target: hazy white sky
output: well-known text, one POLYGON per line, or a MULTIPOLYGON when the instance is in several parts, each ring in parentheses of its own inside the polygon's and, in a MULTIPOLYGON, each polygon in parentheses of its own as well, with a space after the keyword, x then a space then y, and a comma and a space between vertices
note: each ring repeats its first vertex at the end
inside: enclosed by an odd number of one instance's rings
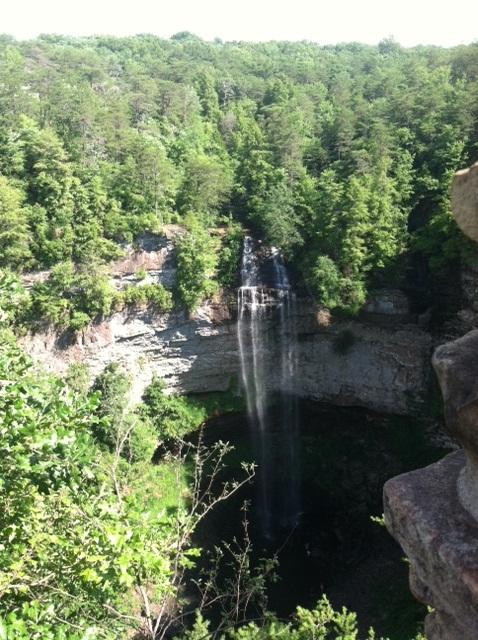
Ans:
POLYGON ((42 33, 59 33, 75 35, 107 34, 124 35, 139 33, 153 33, 167 38, 178 31, 188 30, 208 40, 218 37, 224 40, 261 40, 282 39, 295 40, 308 39, 324 44, 354 40, 374 44, 384 38, 392 35, 403 45, 427 44, 454 45, 478 40, 478 0, 364 0, 0 0, 0 32, 11 34, 18 38, 30 38, 42 33))

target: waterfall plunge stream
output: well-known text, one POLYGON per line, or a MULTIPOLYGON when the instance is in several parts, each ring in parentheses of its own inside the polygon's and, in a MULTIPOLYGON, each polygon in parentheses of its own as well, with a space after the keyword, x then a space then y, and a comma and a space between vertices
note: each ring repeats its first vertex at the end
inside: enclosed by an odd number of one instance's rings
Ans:
POLYGON ((297 359, 296 300, 290 285, 286 268, 278 251, 271 248, 273 272, 272 284, 268 285, 262 280, 260 267, 252 238, 246 236, 244 243, 241 270, 241 286, 238 292, 238 337, 243 388, 246 396, 248 417, 253 436, 255 458, 258 466, 256 478, 257 494, 257 509, 262 535, 266 538, 272 538, 279 530, 292 529, 297 525, 300 511, 299 478, 297 451, 298 412, 296 391, 297 359), (277 395, 279 402, 279 418, 274 421, 270 406, 277 395))

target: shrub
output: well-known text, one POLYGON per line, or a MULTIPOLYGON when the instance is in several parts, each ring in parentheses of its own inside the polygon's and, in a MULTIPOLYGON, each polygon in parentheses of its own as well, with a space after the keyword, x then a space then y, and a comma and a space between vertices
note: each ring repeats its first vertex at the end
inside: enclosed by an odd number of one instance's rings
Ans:
POLYGON ((110 284, 106 273, 100 267, 90 266, 88 273, 84 270, 77 272, 72 262, 67 261, 56 265, 45 282, 35 284, 32 289, 31 320, 43 321, 61 328, 69 328, 75 330, 83 329, 94 318, 108 315, 111 311, 116 297, 116 292, 110 284))
POLYGON ((68 323, 68 327, 76 331, 80 330, 86 327, 90 323, 91 319, 89 315, 81 311, 73 311, 70 316, 68 323))
POLYGON ((173 305, 171 292, 166 289, 160 284, 152 283, 154 284, 131 285, 126 287, 119 295, 119 300, 126 305, 137 306, 146 305, 150 305, 160 312, 167 312, 171 310, 173 305))
POLYGON ((140 462, 150 462, 157 447, 158 443, 158 436, 157 431, 151 420, 145 416, 141 416, 134 414, 130 414, 131 428, 128 439, 125 443, 123 456, 132 464, 140 462))
POLYGON ((208 231, 195 219, 190 217, 188 221, 188 231, 176 240, 177 265, 177 294, 180 301, 188 311, 194 311, 203 300, 211 296, 217 291, 218 285, 217 281, 213 279, 215 275, 218 261, 218 244, 217 239, 211 237, 208 231))
POLYGON ((239 271, 242 244, 244 233, 241 225, 231 221, 228 225, 219 253, 218 262, 218 272, 217 277, 220 284, 224 287, 230 287, 234 285, 239 271))
POLYGON ((0 324, 7 325, 14 324, 21 317, 27 315, 30 303, 30 297, 28 293, 23 287, 18 277, 13 273, 7 270, 0 270, 0 324))
POLYGON ((69 365, 65 378, 65 381, 69 388, 82 395, 86 394, 90 386, 90 377, 88 365, 84 363, 73 363, 69 365))
POLYGON ((111 312, 115 298, 116 292, 109 282, 107 274, 98 268, 93 268, 88 272, 80 273, 75 279, 74 283, 77 289, 73 302, 73 307, 86 314, 91 318, 106 316, 111 312))
POLYGON ((144 268, 140 268, 135 272, 135 276, 136 280, 140 281, 144 280, 147 276, 147 272, 144 268))
POLYGON ((164 440, 180 438, 199 427, 208 415, 203 407, 192 404, 188 402, 187 398, 174 395, 166 395, 164 392, 164 385, 162 381, 155 377, 152 382, 146 390, 143 396, 144 405, 143 414, 150 418, 160 439, 164 440))

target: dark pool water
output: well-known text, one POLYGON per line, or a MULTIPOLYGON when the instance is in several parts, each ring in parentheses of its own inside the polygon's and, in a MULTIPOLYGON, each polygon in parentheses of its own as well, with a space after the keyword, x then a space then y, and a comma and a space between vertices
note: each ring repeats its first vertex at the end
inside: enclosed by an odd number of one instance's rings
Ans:
MULTIPOLYGON (((249 534, 253 545, 253 561, 276 554, 279 560, 278 581, 268 587, 269 607, 282 617, 291 614, 297 605, 313 606, 324 592, 336 607, 346 606, 357 613, 362 633, 372 624, 379 634, 388 635, 393 640, 409 640, 426 613, 408 592, 407 568, 401 551, 382 526, 372 522, 371 517, 382 514, 382 487, 387 478, 432 462, 447 453, 431 445, 424 424, 417 419, 380 415, 357 408, 337 408, 304 401, 299 406, 300 417, 296 460, 300 491, 300 512, 296 526, 283 526, 279 516, 275 520, 271 535, 264 537, 261 515, 258 510, 261 475, 257 473, 255 485, 246 485, 234 496, 217 507, 199 527, 194 542, 207 551, 224 540, 243 539, 243 503, 248 503, 249 534)), ((210 420, 204 431, 205 442, 227 441, 235 448, 228 456, 222 479, 241 478, 240 461, 253 462, 254 440, 245 415, 236 414, 210 420)), ((267 480, 273 512, 280 514, 289 475, 282 431, 272 418, 266 441, 273 463, 269 468, 267 480)))

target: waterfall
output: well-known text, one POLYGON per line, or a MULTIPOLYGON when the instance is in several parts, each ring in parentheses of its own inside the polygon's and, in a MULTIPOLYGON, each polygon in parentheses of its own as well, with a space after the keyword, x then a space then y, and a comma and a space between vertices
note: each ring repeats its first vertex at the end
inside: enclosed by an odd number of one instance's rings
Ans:
POLYGON ((300 509, 299 474, 299 465, 297 453, 298 431, 298 409, 296 384, 298 371, 298 350, 296 317, 297 319, 296 297, 290 285, 286 268, 278 251, 273 248, 274 280, 274 287, 279 291, 280 307, 280 322, 279 326, 280 336, 279 346, 280 350, 280 417, 281 435, 283 443, 281 464, 283 469, 288 470, 282 477, 282 505, 281 522, 285 527, 297 526, 300 509))
POLYGON ((258 468, 256 483, 258 490, 258 512, 262 535, 271 539, 278 528, 293 528, 297 523, 299 511, 299 483, 297 457, 297 443, 298 415, 295 388, 297 368, 296 296, 291 289, 286 268, 278 251, 272 248, 273 282, 268 288, 261 279, 260 267, 252 238, 246 236, 244 243, 241 270, 241 286, 238 291, 238 337, 242 382, 246 397, 248 418, 253 435, 254 453, 258 468), (280 407, 279 430, 274 429, 270 408, 273 391, 271 381, 276 381, 280 407), (273 312, 278 313, 278 324, 272 321, 273 312), (281 439, 277 447, 277 433, 281 439))

